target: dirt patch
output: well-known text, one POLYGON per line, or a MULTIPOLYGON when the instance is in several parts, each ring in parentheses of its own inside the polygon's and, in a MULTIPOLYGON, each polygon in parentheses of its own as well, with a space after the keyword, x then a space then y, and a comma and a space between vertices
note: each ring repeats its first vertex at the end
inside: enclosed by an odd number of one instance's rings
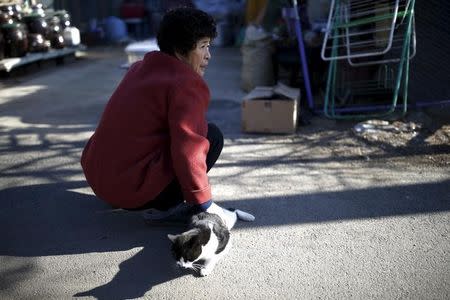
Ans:
POLYGON ((423 164, 443 167, 450 166, 450 125, 440 120, 431 118, 423 112, 413 112, 403 119, 391 121, 385 120, 370 120, 362 122, 338 121, 321 118, 313 118, 308 126, 301 127, 298 133, 299 137, 305 137, 304 141, 315 145, 316 151, 328 153, 338 159, 359 159, 382 163, 423 164))

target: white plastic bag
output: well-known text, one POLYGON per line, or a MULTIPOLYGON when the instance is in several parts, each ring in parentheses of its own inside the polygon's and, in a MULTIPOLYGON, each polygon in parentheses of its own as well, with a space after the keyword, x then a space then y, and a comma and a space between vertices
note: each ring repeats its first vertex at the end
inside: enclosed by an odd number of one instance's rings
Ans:
POLYGON ((273 59, 274 47, 272 37, 260 27, 251 25, 246 28, 245 37, 241 49, 242 59, 241 82, 241 87, 244 91, 248 92, 257 86, 269 86, 274 85, 275 81, 274 78, 273 59))

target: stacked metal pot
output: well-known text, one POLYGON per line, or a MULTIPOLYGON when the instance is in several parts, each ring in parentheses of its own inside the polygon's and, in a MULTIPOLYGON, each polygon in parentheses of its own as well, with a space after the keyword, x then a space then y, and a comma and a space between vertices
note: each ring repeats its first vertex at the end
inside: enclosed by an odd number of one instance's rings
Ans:
POLYGON ((23 56, 27 53, 28 49, 28 45, 27 34, 25 26, 22 22, 22 11, 20 5, 8 5, 4 6, 0 6, 0 21, 2 40, 3 42, 0 48, 4 52, 0 55, 6 58, 11 57, 19 57, 23 56))
POLYGON ((0 6, 0 59, 15 57, 23 57, 28 53, 49 51, 49 49, 61 49, 67 46, 73 46, 79 44, 79 31, 74 27, 70 27, 70 16, 65 10, 57 11, 46 11, 41 3, 33 6, 24 12, 21 5, 15 4, 13 5, 4 5, 0 6), (64 36, 68 37, 65 40, 64 36))

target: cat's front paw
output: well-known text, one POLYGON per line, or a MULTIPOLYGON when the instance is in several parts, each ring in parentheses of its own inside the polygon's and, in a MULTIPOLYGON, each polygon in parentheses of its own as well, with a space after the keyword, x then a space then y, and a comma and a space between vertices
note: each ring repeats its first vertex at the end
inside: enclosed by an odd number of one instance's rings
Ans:
POLYGON ((200 270, 200 274, 202 277, 210 275, 212 271, 212 268, 203 268, 200 270))

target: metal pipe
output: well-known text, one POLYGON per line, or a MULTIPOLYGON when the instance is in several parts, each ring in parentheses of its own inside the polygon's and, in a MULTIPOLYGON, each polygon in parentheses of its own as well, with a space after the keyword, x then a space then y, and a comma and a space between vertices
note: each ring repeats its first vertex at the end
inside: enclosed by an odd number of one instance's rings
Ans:
POLYGON ((295 29, 297 37, 298 42, 298 46, 300 54, 302 67, 302 71, 304 79, 305 86, 308 104, 310 109, 313 109, 314 107, 313 97, 312 94, 308 68, 306 55, 303 38, 299 15, 298 10, 297 0, 293 0, 294 19, 295 29))

